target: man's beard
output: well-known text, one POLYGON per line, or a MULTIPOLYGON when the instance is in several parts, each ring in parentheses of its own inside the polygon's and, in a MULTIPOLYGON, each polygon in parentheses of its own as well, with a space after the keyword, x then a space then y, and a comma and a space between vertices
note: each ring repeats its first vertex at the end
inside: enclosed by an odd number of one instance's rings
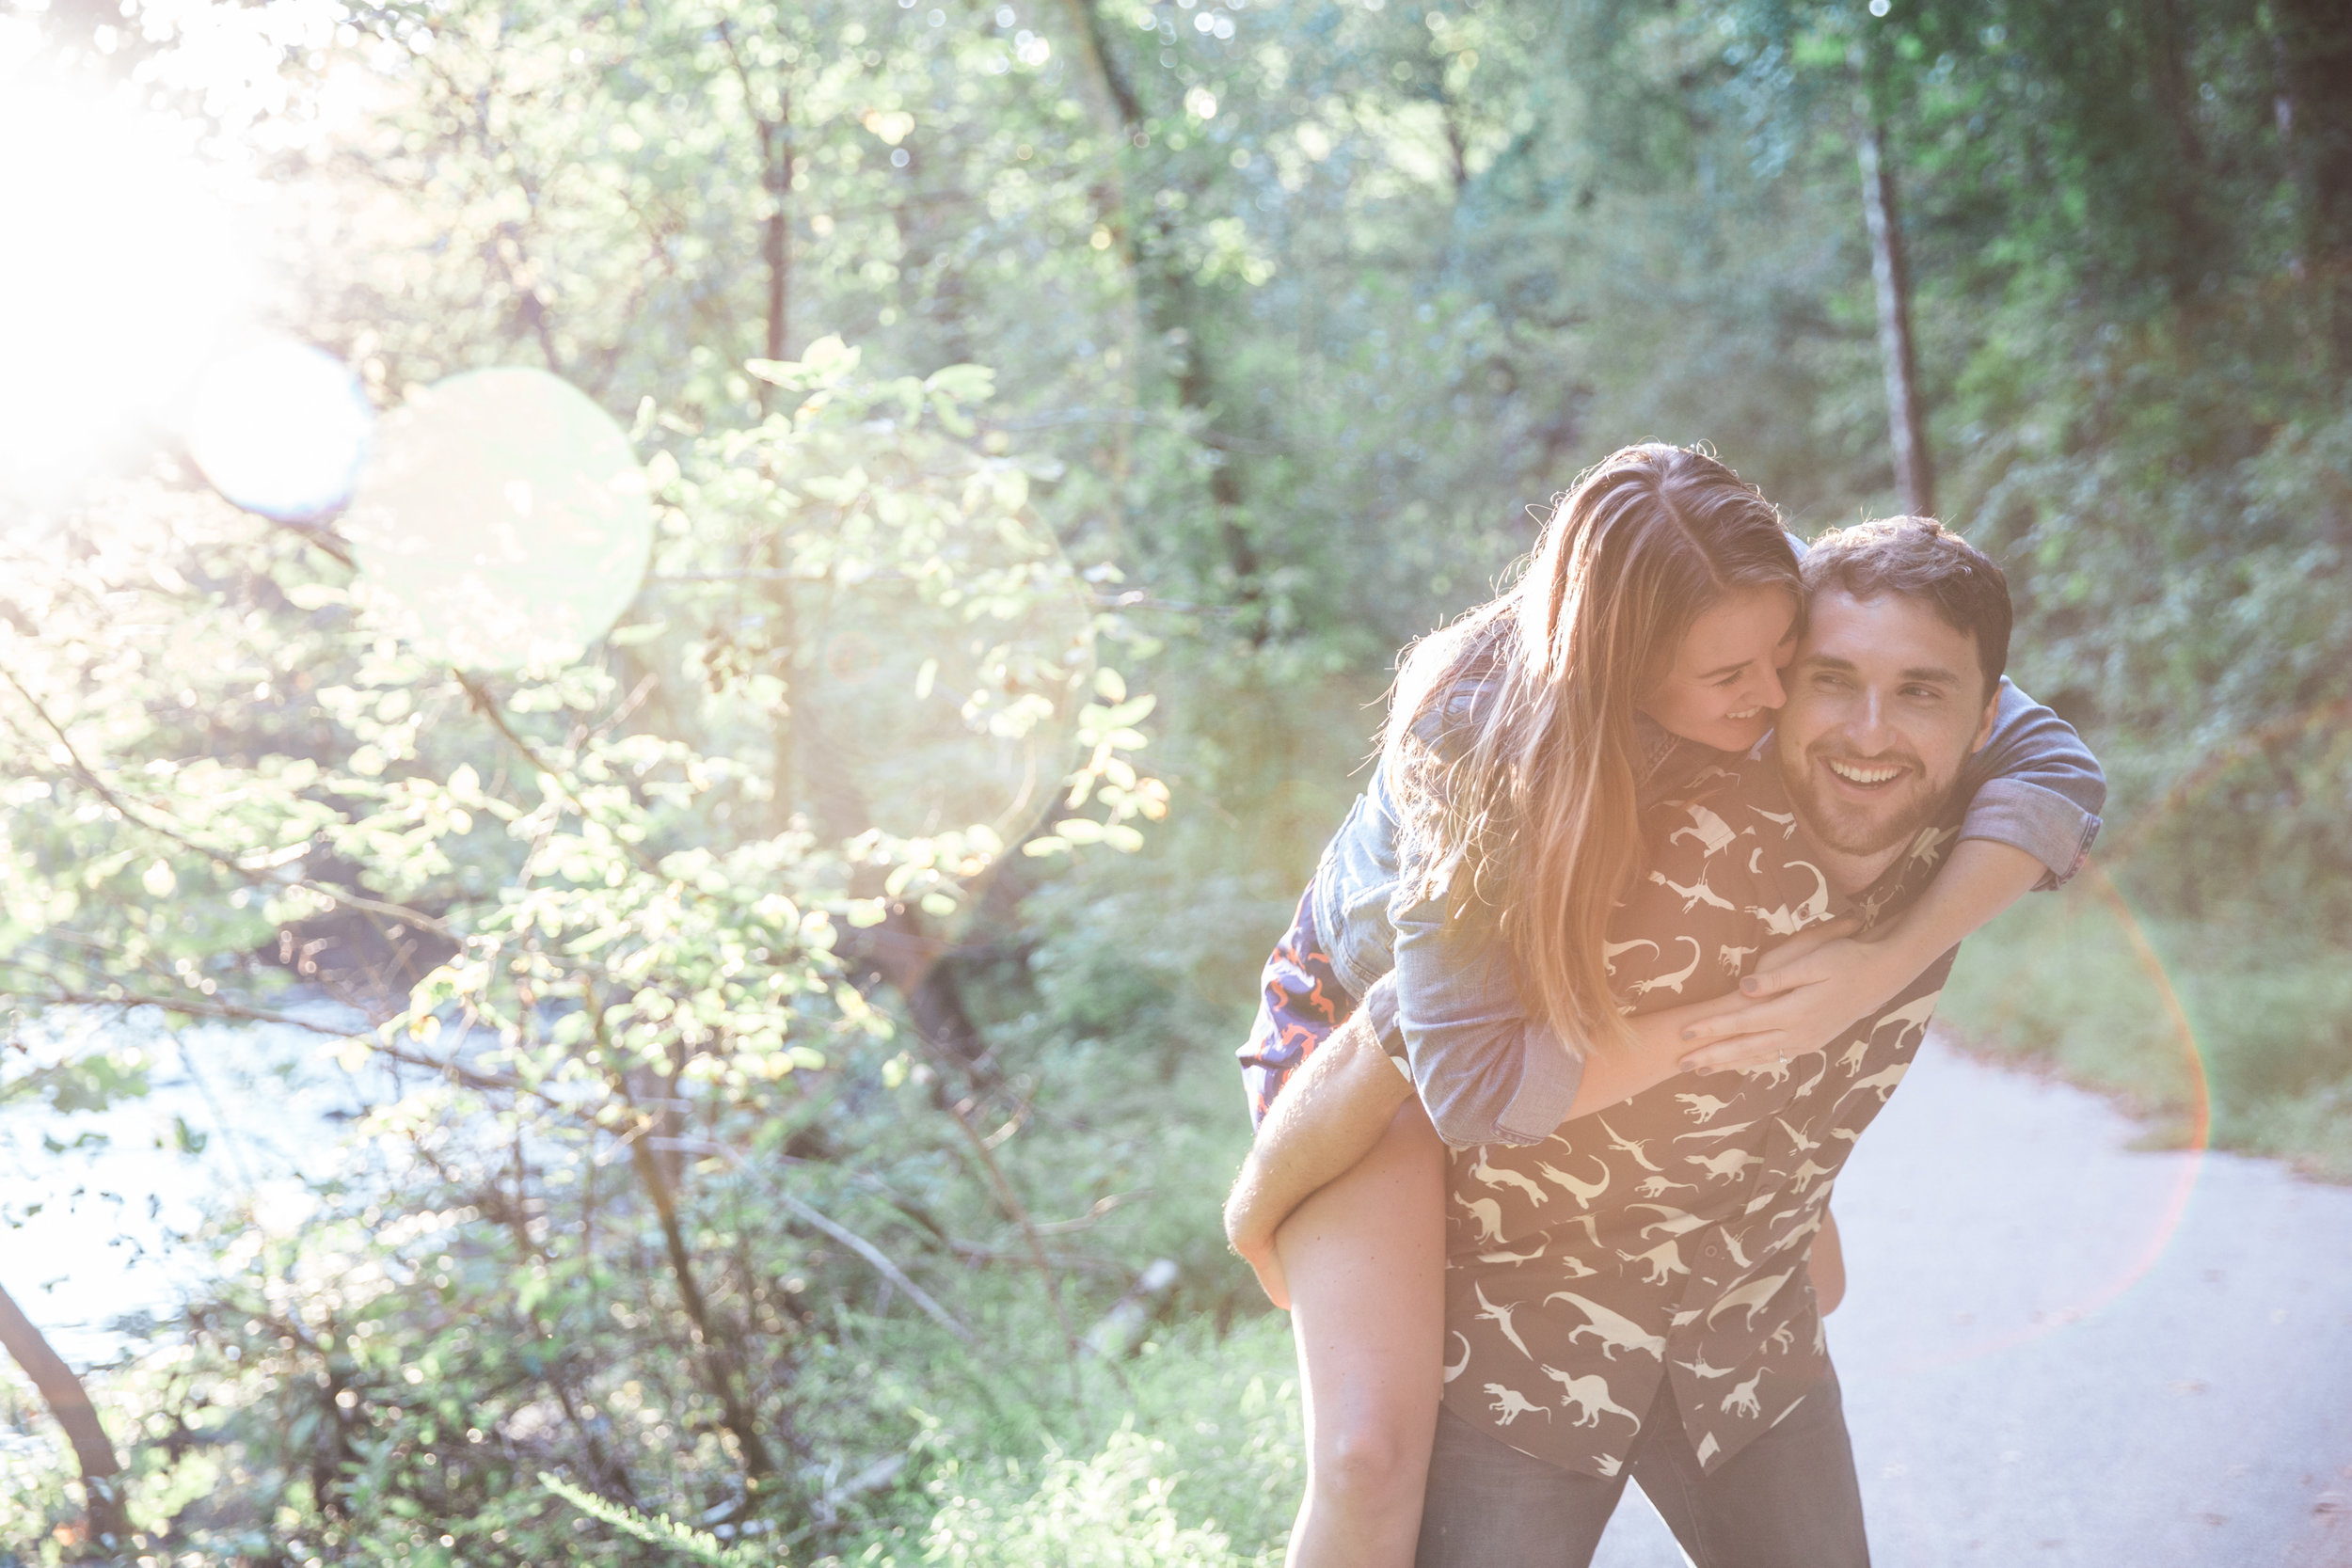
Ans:
POLYGON ((1903 767, 1911 783, 1900 792, 1868 802, 1848 801, 1835 797, 1820 774, 1827 770, 1818 748, 1798 760, 1792 770, 1788 752, 1781 752, 1780 767, 1791 801, 1804 826, 1824 847, 1836 852, 1859 857, 1876 856, 1910 841, 1920 830, 1935 822, 1948 803, 1956 779, 1930 780, 1916 755, 1897 752, 1884 759, 1903 767))

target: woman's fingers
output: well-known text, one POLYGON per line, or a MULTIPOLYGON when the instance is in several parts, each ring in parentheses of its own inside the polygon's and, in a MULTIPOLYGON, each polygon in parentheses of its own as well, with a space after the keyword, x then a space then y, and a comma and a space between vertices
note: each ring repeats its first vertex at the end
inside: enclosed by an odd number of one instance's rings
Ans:
POLYGON ((1693 1018, 1681 1032, 1683 1041, 1692 1044, 1708 1043, 1768 1031, 1785 1030, 1791 1022, 1791 1007, 1785 998, 1758 1002, 1740 997, 1740 1006, 1715 1014, 1693 1018))
MULTIPOLYGON (((1678 1026, 1678 1032, 1683 1039, 1701 1037, 1691 1032, 1705 1026, 1711 1035, 1724 1033, 1719 1024, 1726 1018, 1736 1020, 1741 1015, 1753 1010, 1754 1005, 1736 990, 1702 1002, 1687 1004, 1660 1016, 1670 1026, 1678 1026)), ((1736 1026, 1727 1032, 1739 1033, 1743 1031, 1736 1026)))
POLYGON ((1747 1068, 1771 1066, 1785 1062, 1791 1053, 1788 1036, 1785 1030, 1773 1029, 1741 1035, 1686 1053, 1680 1060, 1685 1071, 1705 1073, 1747 1068))
POLYGON ((1814 927, 1767 952, 1758 961, 1756 971, 1742 981, 1740 990, 1749 996, 1768 995, 1821 977, 1815 967, 1805 962, 1829 944, 1851 937, 1858 928, 1858 922, 1850 916, 1814 927))
POLYGON ((1812 954, 1808 954, 1771 971, 1760 970, 1743 978, 1740 990, 1742 995, 1752 1001, 1777 997, 1807 985, 1817 984, 1826 977, 1824 970, 1812 954))

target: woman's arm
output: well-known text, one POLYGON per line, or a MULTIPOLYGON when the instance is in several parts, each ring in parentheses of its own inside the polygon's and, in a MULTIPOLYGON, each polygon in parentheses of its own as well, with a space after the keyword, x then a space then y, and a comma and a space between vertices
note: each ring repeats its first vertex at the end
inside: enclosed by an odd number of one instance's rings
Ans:
MULTIPOLYGON (((1565 1041, 1522 1004, 1507 946, 1479 924, 1450 917, 1442 886, 1396 892, 1382 907, 1340 911, 1341 920, 1385 918, 1390 929, 1392 969, 1367 991, 1363 1010, 1387 1054, 1402 1061, 1440 1140, 1457 1148, 1485 1144, 1529 1145, 1543 1141, 1565 1120, 1629 1097, 1677 1069, 1670 1054, 1638 1083, 1623 1076, 1629 1063, 1649 1058, 1644 1051, 1590 1053, 1565 1041), (1597 1070, 1605 1075, 1586 1092, 1585 1078, 1597 1070)), ((1366 798, 1377 808, 1353 816, 1345 832, 1365 841, 1337 846, 1343 859, 1395 867, 1395 814, 1387 802, 1384 778, 1377 771, 1366 798)), ((1369 1101, 1359 1109, 1347 1157, 1298 1189, 1301 1196, 1359 1159, 1387 1123, 1369 1101)), ((1672 1012, 1646 1014, 1637 1035, 1665 1047, 1677 1043, 1656 1020, 1669 1016, 1692 1025, 1742 1000, 1736 995, 1672 1012)), ((1358 946, 1343 932, 1332 934, 1334 948, 1358 946)), ((1311 1115, 1311 1097, 1303 1097, 1297 1115, 1311 1115)))
POLYGON ((1521 1147, 1541 1141, 1567 1117, 1581 1085, 1586 1055, 1526 1009, 1515 980, 1509 949, 1488 930, 1448 915, 1443 888, 1392 901, 1389 912, 1393 933, 1396 1025, 1382 1031, 1383 1043, 1408 1062, 1413 1084, 1441 1139, 1453 1148, 1495 1142, 1521 1147))
POLYGON ((1689 1070, 1710 1073, 1830 1046, 1853 1023, 1893 999, 1935 959, 2038 885, 2046 875, 2044 863, 2020 849, 1984 838, 1961 841, 1947 865, 1900 918, 1865 937, 1822 931, 1796 938, 1766 954, 1740 985, 1744 1006, 1688 1024, 1683 1066, 1689 1070))
POLYGON ((2098 829, 2106 788, 2099 765, 2070 725, 2003 679, 1992 736, 1965 764, 1955 788, 1971 799, 1959 843, 1935 879, 1899 917, 1865 939, 1797 940, 1765 956, 1741 988, 1755 1005, 1692 1024, 1688 1066, 1692 1071, 1721 1070, 1823 1047, 1896 995, 1933 961, 2029 891, 2058 886, 2074 874, 2098 829))
POLYGON ((1962 840, 1982 839, 2008 844, 2040 860, 2049 871, 2039 886, 2055 889, 2078 870, 2100 828, 2107 786, 2100 765, 2070 724, 2004 678, 2000 683, 1994 732, 1985 744, 1964 763, 1956 787, 1970 802, 1962 829, 1962 840))

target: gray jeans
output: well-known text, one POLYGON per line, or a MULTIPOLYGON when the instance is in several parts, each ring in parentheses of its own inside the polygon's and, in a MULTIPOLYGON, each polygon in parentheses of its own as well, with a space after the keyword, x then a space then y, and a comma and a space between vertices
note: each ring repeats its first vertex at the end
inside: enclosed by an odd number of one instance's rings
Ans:
POLYGON ((1702 1473, 1664 1381, 1623 1472, 1611 1481, 1562 1469, 1520 1452, 1441 1407, 1416 1560, 1417 1568, 1586 1568, 1629 1476, 1636 1478, 1697 1568, 1868 1568, 1858 1484, 1834 1370, 1790 1414, 1708 1476, 1702 1473))

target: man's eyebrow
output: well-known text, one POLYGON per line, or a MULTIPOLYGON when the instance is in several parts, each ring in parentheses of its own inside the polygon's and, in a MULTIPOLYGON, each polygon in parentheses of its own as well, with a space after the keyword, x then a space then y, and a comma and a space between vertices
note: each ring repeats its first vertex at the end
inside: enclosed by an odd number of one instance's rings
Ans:
MULTIPOLYGON (((1900 680, 1907 682, 1931 682, 1956 686, 1962 679, 1958 673, 1947 668, 1935 666, 1913 666, 1900 671, 1900 680)), ((1859 667, 1851 660, 1832 654, 1817 653, 1805 657, 1802 662, 1811 666, 1848 673, 1858 673, 1859 667)))

